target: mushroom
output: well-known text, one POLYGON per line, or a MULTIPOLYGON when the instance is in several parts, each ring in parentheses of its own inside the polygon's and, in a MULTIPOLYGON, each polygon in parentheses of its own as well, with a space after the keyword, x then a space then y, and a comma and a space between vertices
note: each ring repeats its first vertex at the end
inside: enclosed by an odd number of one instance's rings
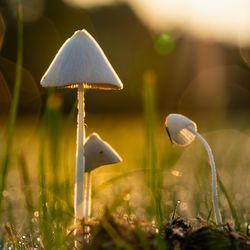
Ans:
POLYGON ((41 80, 41 85, 44 87, 63 87, 78 88, 78 106, 77 129, 76 161, 75 189, 74 194, 74 208, 75 220, 82 220, 84 217, 84 190, 83 192, 84 182, 85 163, 84 154, 85 133, 84 120, 85 116, 84 95, 85 89, 101 89, 106 90, 117 89, 122 89, 123 85, 100 47, 93 37, 85 30, 80 30, 75 32, 71 38, 67 39, 58 52, 47 70, 41 80))
POLYGON ((84 147, 85 149, 85 160, 86 184, 86 193, 85 198, 86 196, 85 209, 85 214, 84 218, 87 219, 91 216, 91 192, 92 188, 91 177, 91 172, 95 169, 104 165, 112 164, 121 162, 123 160, 122 159, 116 151, 106 142, 102 140, 100 136, 96 133, 92 133, 86 140, 84 147))
POLYGON ((186 146, 193 142, 196 137, 202 142, 208 154, 212 175, 212 193, 213 205, 215 213, 216 221, 217 224, 221 224, 222 222, 219 206, 217 186, 217 180, 216 169, 214 159, 211 148, 207 142, 197 131, 197 126, 195 122, 184 116, 180 114, 171 114, 166 117, 165 126, 170 139, 173 144, 180 146, 186 146))

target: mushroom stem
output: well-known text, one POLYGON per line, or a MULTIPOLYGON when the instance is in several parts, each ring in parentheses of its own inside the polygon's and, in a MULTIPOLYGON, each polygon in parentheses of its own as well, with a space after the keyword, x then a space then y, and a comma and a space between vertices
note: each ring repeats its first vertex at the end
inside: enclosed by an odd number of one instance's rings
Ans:
POLYGON ((84 90, 83 85, 79 85, 78 90, 78 105, 77 126, 77 139, 76 158, 76 162, 75 183, 74 206, 75 223, 78 220, 82 220, 84 217, 84 181, 85 163, 84 151, 85 133, 84 120, 85 116, 84 105, 84 90))
POLYGON ((91 216, 91 201, 92 185, 92 176, 91 172, 86 172, 86 194, 85 211, 85 215, 84 217, 87 221, 91 216))
POLYGON ((210 164, 211 168, 212 176, 212 197, 215 214, 217 224, 222 224, 221 213, 220 215, 219 204, 217 186, 217 177, 215 163, 211 148, 210 147, 206 140, 197 132, 194 130, 189 128, 189 131, 193 133, 203 144, 208 154, 210 164))

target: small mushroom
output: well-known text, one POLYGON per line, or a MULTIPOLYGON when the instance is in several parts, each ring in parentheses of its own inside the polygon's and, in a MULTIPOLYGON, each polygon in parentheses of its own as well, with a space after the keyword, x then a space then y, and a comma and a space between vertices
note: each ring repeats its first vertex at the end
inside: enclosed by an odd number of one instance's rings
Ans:
POLYGON ((197 127, 195 123, 186 117, 182 115, 176 114, 171 114, 167 116, 165 124, 167 132, 172 143, 179 146, 186 146, 190 144, 195 139, 195 135, 189 130, 196 131, 197 131, 197 127))
POLYGON ((91 191, 92 187, 91 180, 91 172, 95 169, 97 168, 105 165, 118 163, 122 161, 122 159, 116 151, 106 142, 102 140, 100 136, 96 133, 92 133, 87 139, 84 146, 85 150, 85 164, 86 180, 87 178, 86 185, 86 192, 85 213, 84 218, 87 219, 91 216, 91 191))
POLYGON ((221 224, 222 222, 219 206, 217 186, 217 180, 216 169, 214 159, 211 148, 207 142, 197 131, 197 125, 193 121, 186 117, 180 114, 171 114, 167 116, 165 123, 165 127, 172 143, 179 146, 186 146, 193 142, 196 137, 202 142, 208 154, 209 159, 211 168, 212 176, 212 193, 213 203, 215 214, 217 224, 221 224))
POLYGON ((84 190, 83 192, 84 182, 83 174, 85 171, 84 147, 85 139, 85 133, 84 120, 85 116, 84 95, 85 89, 102 89, 106 90, 117 89, 122 89, 123 87, 122 83, 109 62, 101 48, 92 36, 85 30, 80 30, 75 32, 71 38, 67 39, 58 52, 47 70, 41 80, 41 85, 44 87, 63 87, 78 88, 78 106, 77 129, 76 163, 75 189, 74 204, 75 220, 84 218, 84 190))

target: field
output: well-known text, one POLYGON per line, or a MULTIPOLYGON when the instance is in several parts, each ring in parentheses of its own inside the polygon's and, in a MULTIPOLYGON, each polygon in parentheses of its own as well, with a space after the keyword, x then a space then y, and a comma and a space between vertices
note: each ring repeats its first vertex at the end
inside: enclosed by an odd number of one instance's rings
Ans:
MULTIPOLYGON (((88 134, 96 132, 112 145, 123 158, 122 163, 97 169, 93 173, 93 205, 92 212, 93 218, 101 218, 106 209, 116 217, 155 223, 169 221, 175 212, 175 217, 180 216, 187 219, 192 225, 198 225, 197 216, 206 222, 214 221, 211 196, 211 175, 206 153, 198 140, 186 148, 180 148, 171 144, 164 127, 165 114, 148 114, 156 119, 152 123, 142 115, 135 116, 101 114, 87 116, 86 129, 88 134), (156 186, 151 184, 156 181, 156 186)), ((1 215, 2 223, 9 225, 16 234, 26 237, 40 238, 45 246, 60 246, 73 224, 73 197, 76 129, 75 124, 75 115, 62 116, 59 107, 47 108, 44 117, 39 120, 35 120, 31 118, 23 118, 17 121, 18 126, 15 131, 13 148, 8 177, 8 184, 4 191, 4 207, 1 215)), ((227 128, 217 130, 205 125, 204 117, 199 117, 200 124, 204 124, 201 130, 213 149, 219 177, 221 182, 219 186, 220 203, 223 220, 242 232, 246 232, 250 215, 248 210, 249 194, 243 190, 249 190, 249 180, 248 168, 249 156, 248 151, 250 140, 246 122, 242 117, 233 119, 242 122, 231 124, 224 117, 224 122, 219 121, 212 126, 227 128)))

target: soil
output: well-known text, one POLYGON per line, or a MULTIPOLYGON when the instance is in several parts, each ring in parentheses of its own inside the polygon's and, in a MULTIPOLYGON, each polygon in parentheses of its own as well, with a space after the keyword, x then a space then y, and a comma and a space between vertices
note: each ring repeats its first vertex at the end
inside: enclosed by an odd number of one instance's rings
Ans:
POLYGON ((171 221, 164 223, 161 229, 157 229, 152 223, 148 223, 136 221, 127 221, 116 218, 107 213, 100 222, 91 222, 88 224, 83 225, 85 228, 84 240, 83 249, 119 249, 152 250, 156 249, 181 250, 241 250, 250 250, 250 238, 243 234, 235 231, 227 224, 222 226, 210 225, 202 223, 199 227, 194 227, 188 223, 182 218, 179 217, 175 218, 171 221), (89 228, 91 233, 86 232, 86 226, 89 228))

